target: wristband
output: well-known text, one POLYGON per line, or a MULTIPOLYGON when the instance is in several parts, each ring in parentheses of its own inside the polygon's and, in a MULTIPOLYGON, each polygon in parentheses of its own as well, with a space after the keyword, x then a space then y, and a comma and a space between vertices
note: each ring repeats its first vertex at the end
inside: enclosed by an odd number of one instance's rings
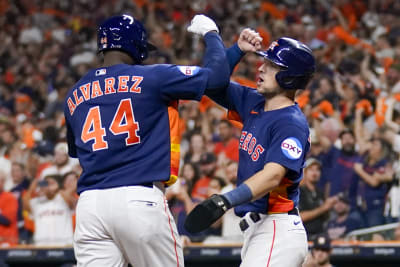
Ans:
POLYGON ((243 183, 242 184, 233 190, 228 192, 224 194, 223 195, 232 207, 234 207, 245 203, 250 202, 253 197, 252 193, 250 189, 247 184, 243 183))

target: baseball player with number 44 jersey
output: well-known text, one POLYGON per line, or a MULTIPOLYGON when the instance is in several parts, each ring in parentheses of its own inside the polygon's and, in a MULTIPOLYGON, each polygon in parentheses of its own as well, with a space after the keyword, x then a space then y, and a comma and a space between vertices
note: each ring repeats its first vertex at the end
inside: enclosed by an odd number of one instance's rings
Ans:
POLYGON ((129 15, 113 16, 101 24, 98 30, 98 50, 104 55, 103 66, 91 70, 78 81, 66 96, 65 112, 69 150, 70 156, 79 158, 83 171, 78 181, 78 192, 80 196, 77 206, 76 230, 74 236, 74 249, 78 266, 125 266, 129 263, 136 267, 184 267, 182 248, 175 224, 169 210, 164 194, 164 187, 176 182, 179 165, 179 141, 177 101, 181 99, 200 100, 206 87, 210 90, 226 87, 229 82, 229 65, 227 61, 224 47, 215 23, 206 16, 198 15, 194 17, 188 31, 203 35, 206 47, 203 63, 203 67, 160 64, 156 65, 140 65, 152 47, 147 41, 146 31, 141 23, 129 15))
POLYGON ((239 160, 237 188, 222 195, 214 195, 196 206, 188 216, 185 225, 189 232, 198 232, 209 226, 229 209, 234 207, 236 215, 241 216, 240 227, 244 235, 244 242, 241 254, 242 262, 241 267, 300 267, 307 253, 307 236, 297 209, 299 197, 299 184, 302 178, 302 169, 309 146, 309 128, 306 118, 294 100, 296 89, 304 89, 313 74, 315 67, 314 58, 310 49, 302 43, 290 38, 281 38, 271 44, 267 51, 260 51, 261 38, 258 33, 246 28, 241 33, 237 44, 227 50, 227 57, 232 70, 245 52, 256 52, 264 61, 258 70, 257 90, 234 83, 218 91, 205 90, 205 94, 237 115, 244 124, 239 142, 239 160))

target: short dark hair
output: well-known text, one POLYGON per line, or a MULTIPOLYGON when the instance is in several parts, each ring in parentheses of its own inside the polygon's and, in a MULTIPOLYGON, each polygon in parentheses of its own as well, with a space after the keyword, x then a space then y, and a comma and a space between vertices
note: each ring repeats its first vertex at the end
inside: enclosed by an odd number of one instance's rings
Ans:
POLYGON ((339 134, 339 136, 340 140, 343 136, 343 135, 348 134, 353 135, 351 136, 355 137, 354 133, 351 129, 347 128, 343 129, 339 134))

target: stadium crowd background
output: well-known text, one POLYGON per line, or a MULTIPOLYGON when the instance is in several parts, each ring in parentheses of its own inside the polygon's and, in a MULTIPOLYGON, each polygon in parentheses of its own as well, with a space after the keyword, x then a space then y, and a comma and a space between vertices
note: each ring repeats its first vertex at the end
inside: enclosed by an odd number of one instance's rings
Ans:
MULTIPOLYGON (((149 32, 150 41, 159 48, 145 63, 171 63, 181 65, 199 65, 204 45, 199 38, 186 32, 187 25, 194 14, 203 13, 215 19, 227 48, 233 44, 243 28, 249 27, 257 30, 263 38, 265 50, 271 41, 283 36, 295 38, 309 45, 317 59, 317 71, 307 90, 299 93, 297 100, 309 120, 312 146, 306 165, 301 193, 300 212, 310 237, 326 231, 332 239, 341 239, 351 230, 398 221, 400 212, 399 165, 400 139, 400 2, 395 0, 250 1, 240 0, 175 0, 163 1, 151 0, 101 1, 73 0, 0 0, 0 244, 4 246, 31 243, 42 245, 72 245, 73 200, 67 203, 65 199, 78 198, 74 191, 81 170, 77 161, 67 157, 63 111, 64 95, 88 69, 98 66, 100 62, 96 54, 96 27, 105 18, 114 14, 128 13, 144 22, 149 32), (70 223, 58 223, 70 219, 70 223)), ((196 203, 214 193, 232 189, 236 178, 240 125, 227 116, 227 112, 205 98, 200 102, 180 101, 181 127, 181 168, 179 181, 166 192, 179 230, 187 242, 200 241, 211 235, 221 235, 229 239, 240 235, 237 219, 230 213, 208 230, 196 236, 189 236, 182 227, 185 216, 196 203)), ((257 55, 247 54, 235 71, 231 79, 254 88, 258 70, 254 66, 261 63, 257 55)), ((400 239, 400 227, 391 235, 374 235, 373 239, 400 239)))

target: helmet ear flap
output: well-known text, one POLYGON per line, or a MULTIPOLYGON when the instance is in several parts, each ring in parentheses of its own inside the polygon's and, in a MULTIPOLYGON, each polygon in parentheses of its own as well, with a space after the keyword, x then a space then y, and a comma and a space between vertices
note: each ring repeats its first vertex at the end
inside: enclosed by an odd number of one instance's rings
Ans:
POLYGON ((284 70, 279 72, 278 72, 275 77, 275 78, 277 82, 282 88, 290 90, 295 89, 305 89, 309 81, 312 77, 312 74, 302 75, 291 74, 289 70, 284 70))

